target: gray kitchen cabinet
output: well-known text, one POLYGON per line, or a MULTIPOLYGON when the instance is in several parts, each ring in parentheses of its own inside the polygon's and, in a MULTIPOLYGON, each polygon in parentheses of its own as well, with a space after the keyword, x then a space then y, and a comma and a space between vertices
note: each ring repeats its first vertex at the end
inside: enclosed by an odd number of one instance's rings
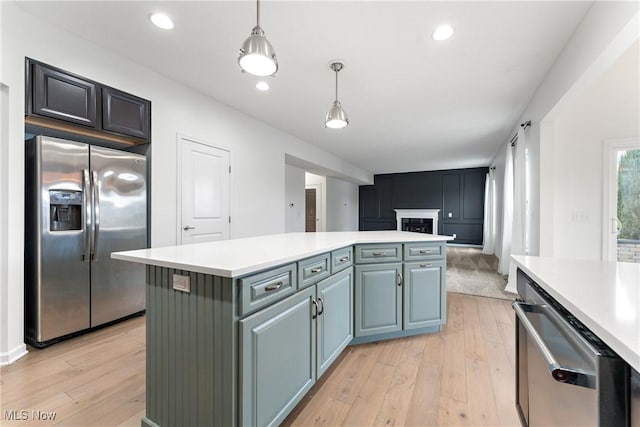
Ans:
POLYGON ((240 424, 256 426, 278 425, 302 398, 315 382, 316 338, 316 313, 312 316, 315 294, 315 287, 310 287, 299 292, 240 321, 240 359, 241 413, 240 424))
POLYGON ((437 332, 444 321, 444 287, 446 247, 443 242, 380 243, 347 246, 271 267, 229 277, 152 265, 147 266, 147 409, 141 425, 148 427, 183 425, 261 426, 281 423, 348 345, 419 334, 437 332), (173 286, 175 274, 188 277, 189 287, 184 291, 173 286), (331 275, 318 280, 329 268, 331 275))
POLYGON ((439 325, 445 322, 446 304, 444 283, 445 261, 423 261, 404 264, 404 274, 403 299, 404 303, 403 318, 403 329, 408 330, 439 325))
POLYGON ((322 281, 317 284, 317 301, 320 310, 317 319, 317 379, 321 376, 351 341, 353 337, 353 268, 348 268, 322 281))
POLYGON ((355 336, 358 337, 402 331, 402 263, 387 263, 382 264, 356 265, 355 270, 355 336))

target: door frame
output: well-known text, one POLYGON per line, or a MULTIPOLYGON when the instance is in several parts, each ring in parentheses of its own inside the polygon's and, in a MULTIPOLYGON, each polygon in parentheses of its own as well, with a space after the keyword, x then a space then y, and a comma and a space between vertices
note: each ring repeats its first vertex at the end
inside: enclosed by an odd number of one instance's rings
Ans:
POLYGON ((611 214, 613 209, 617 218, 617 168, 616 159, 618 151, 629 149, 640 149, 640 138, 634 137, 635 138, 612 139, 606 139, 602 141, 602 175, 603 179, 602 198, 602 259, 604 261, 617 261, 617 244, 612 246, 612 240, 611 238, 613 223, 611 214))
MULTIPOLYGON (((323 187, 322 183, 316 183, 312 184, 305 184, 305 189, 316 189, 316 232, 324 232, 326 228, 325 219, 325 212, 323 204, 323 187)), ((305 214, 306 212, 306 203, 305 205, 305 214)))
MULTIPOLYGON (((231 151, 228 147, 212 144, 207 141, 191 137, 177 131, 176 136, 176 215, 176 244, 182 245, 182 199, 182 141, 186 141, 206 146, 212 148, 228 152, 229 154, 229 164, 231 168, 231 151)), ((229 195, 228 206, 229 218, 231 218, 232 178, 230 171, 229 178, 229 195)), ((229 239, 232 239, 232 229, 230 221, 228 224, 228 229, 229 239)))

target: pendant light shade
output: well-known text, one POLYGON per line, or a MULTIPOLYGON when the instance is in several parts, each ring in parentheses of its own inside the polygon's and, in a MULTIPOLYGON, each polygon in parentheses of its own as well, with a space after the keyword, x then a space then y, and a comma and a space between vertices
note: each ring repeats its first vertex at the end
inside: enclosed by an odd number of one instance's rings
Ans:
POLYGON ((325 127, 334 129, 338 129, 346 127, 349 123, 346 113, 338 100, 338 72, 344 68, 343 63, 339 62, 333 62, 330 66, 336 75, 336 94, 335 99, 327 114, 325 122, 325 127))
POLYGON ((325 125, 326 127, 334 129, 338 129, 343 128, 347 126, 349 122, 345 112, 342 107, 339 101, 335 100, 330 108, 326 118, 325 125))
POLYGON ((265 36, 264 32, 260 26, 260 15, 259 0, 257 0, 257 24, 253 29, 250 36, 245 40, 239 52, 238 63, 243 70, 251 74, 258 76, 267 76, 274 75, 278 69, 278 64, 275 51, 270 43, 265 36))

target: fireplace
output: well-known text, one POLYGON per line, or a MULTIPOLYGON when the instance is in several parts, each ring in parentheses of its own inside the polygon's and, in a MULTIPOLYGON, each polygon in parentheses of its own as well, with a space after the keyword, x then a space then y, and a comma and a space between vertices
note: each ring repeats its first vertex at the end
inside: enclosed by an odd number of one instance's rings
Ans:
POLYGON ((438 214, 441 209, 393 209, 396 213, 397 231, 408 231, 434 234, 438 234, 438 214))

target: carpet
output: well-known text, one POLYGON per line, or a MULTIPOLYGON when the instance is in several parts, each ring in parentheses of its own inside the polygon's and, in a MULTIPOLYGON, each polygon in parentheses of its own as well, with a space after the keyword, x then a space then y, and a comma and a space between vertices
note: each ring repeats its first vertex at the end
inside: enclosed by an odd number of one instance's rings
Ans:
POLYGON ((515 299, 516 295, 509 292, 505 292, 506 282, 506 277, 497 273, 498 259, 495 255, 485 255, 480 248, 460 247, 447 247, 447 291, 457 293, 511 300, 515 299))

